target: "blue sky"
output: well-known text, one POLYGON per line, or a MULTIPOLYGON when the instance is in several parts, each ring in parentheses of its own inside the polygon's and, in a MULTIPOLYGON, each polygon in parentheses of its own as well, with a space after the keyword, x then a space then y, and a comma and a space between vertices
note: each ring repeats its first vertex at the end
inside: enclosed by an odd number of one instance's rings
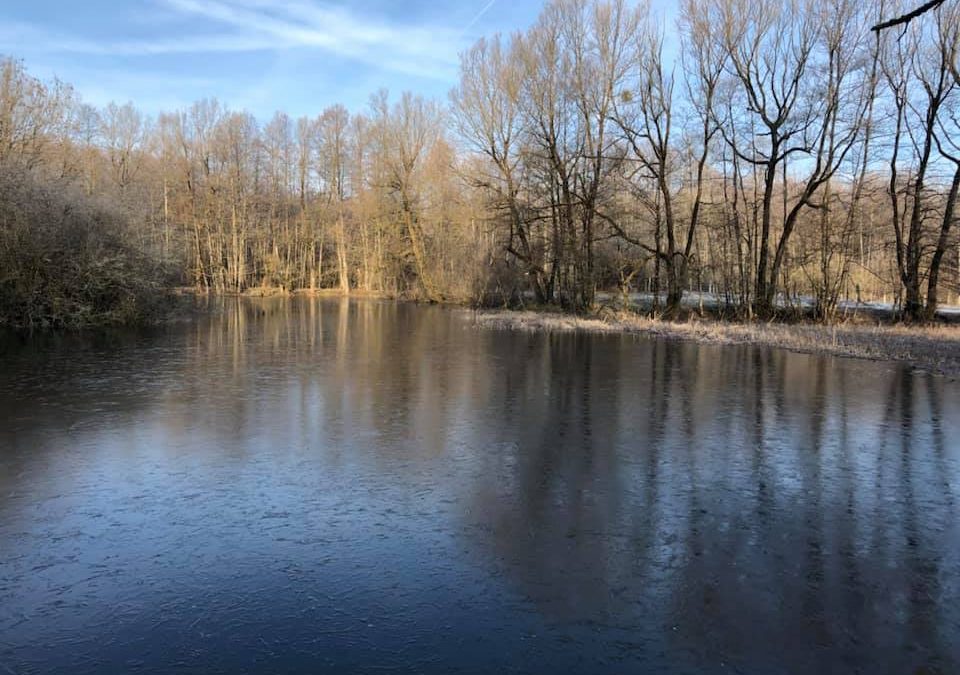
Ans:
MULTIPOLYGON (((457 54, 483 35, 526 28, 535 20, 543 2, 528 0, 399 0, 84 0, 11 0, 0 2, 0 53, 22 58, 32 74, 45 78, 56 76, 74 85, 84 99, 96 105, 132 101, 149 113, 184 107, 203 97, 217 97, 232 108, 249 110, 262 119, 281 109, 295 116, 316 114, 326 106, 338 102, 360 111, 374 91, 384 86, 394 94, 406 90, 443 98, 456 81, 457 54)), ((670 19, 676 0, 654 0, 655 10, 670 19)))

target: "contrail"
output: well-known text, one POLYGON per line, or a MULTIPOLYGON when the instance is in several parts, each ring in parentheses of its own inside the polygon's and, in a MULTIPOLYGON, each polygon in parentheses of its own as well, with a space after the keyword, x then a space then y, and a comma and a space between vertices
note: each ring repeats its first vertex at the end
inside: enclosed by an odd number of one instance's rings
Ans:
POLYGON ((469 23, 463 30, 466 31, 473 27, 491 8, 497 0, 490 0, 469 23))

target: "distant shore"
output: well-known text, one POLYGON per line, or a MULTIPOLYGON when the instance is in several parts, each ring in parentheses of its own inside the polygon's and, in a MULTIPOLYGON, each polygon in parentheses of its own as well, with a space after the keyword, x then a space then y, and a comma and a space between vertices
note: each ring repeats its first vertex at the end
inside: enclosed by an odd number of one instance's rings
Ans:
POLYGON ((544 311, 479 310, 474 313, 474 321, 482 327, 533 331, 641 334, 659 338, 721 345, 748 344, 785 349, 798 352, 904 363, 919 369, 953 377, 960 377, 960 326, 952 325, 915 326, 902 324, 841 324, 738 322, 696 318, 681 322, 666 321, 626 312, 612 312, 601 315, 583 317, 544 311))

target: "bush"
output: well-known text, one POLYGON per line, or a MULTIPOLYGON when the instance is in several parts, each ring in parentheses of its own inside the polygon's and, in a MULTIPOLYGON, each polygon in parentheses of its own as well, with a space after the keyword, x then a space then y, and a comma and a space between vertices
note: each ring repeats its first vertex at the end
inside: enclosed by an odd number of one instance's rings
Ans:
POLYGON ((160 318, 169 308, 168 275, 156 259, 132 243, 131 229, 120 211, 88 196, 68 181, 51 179, 13 165, 0 166, 0 325, 19 327, 80 327, 94 325, 148 322, 160 318))

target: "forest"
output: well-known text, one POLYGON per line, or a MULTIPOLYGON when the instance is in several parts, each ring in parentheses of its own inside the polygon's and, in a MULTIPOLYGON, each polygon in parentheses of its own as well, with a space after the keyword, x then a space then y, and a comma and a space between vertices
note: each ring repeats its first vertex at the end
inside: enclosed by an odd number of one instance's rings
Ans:
POLYGON ((210 99, 152 117, 130 103, 91 107, 66 82, 39 80, 13 55, 0 62, 0 323, 16 326, 73 326, 146 320, 162 311, 163 299, 173 288, 223 293, 263 293, 325 290, 488 306, 554 306, 576 312, 592 311, 603 298, 637 291, 651 294, 656 314, 680 317, 692 293, 713 298, 725 317, 766 319, 806 313, 822 321, 836 321, 843 301, 890 303, 905 321, 927 321, 960 293, 960 238, 955 227, 960 186, 960 2, 948 0, 887 28, 877 25, 911 11, 917 3, 888 0, 681 0, 678 21, 667 24, 646 4, 614 0, 551 0, 528 30, 483 38, 461 55, 459 79, 446 101, 376 91, 363 111, 332 105, 313 117, 293 118, 280 111, 267 121, 210 99))

